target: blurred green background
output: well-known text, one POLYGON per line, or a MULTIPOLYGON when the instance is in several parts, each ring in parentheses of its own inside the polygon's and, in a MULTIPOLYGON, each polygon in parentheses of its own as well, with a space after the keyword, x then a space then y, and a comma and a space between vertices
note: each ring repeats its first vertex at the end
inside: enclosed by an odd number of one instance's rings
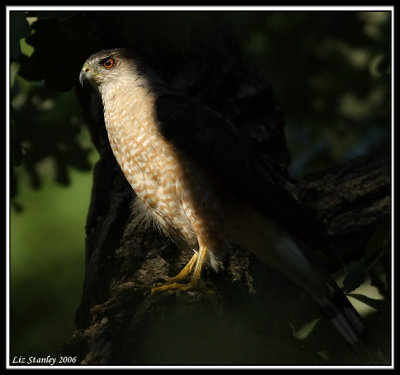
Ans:
POLYGON ((391 83, 390 72, 391 50, 391 14, 387 12, 128 12, 121 13, 62 12, 11 12, 10 17, 10 141, 11 219, 10 356, 39 356, 56 355, 72 335, 74 314, 79 302, 83 279, 84 263, 84 227, 89 204, 91 184, 91 169, 98 157, 90 141, 75 90, 81 65, 90 54, 104 47, 107 32, 120 41, 119 47, 130 38, 142 38, 145 46, 170 48, 172 54, 180 54, 190 47, 190 30, 193 25, 205 25, 205 31, 221 24, 230 25, 246 59, 264 70, 272 83, 278 105, 285 115, 287 137, 293 160, 289 171, 296 177, 351 159, 378 147, 390 148, 391 126, 391 83), (118 25, 111 30, 104 25, 118 25))

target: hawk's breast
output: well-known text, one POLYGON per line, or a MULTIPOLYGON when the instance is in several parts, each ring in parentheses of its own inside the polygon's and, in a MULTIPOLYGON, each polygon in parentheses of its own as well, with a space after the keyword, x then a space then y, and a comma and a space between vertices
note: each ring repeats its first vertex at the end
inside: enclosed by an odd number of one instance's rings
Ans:
POLYGON ((150 211, 153 217, 166 232, 179 231, 187 239, 195 238, 190 218, 192 209, 190 201, 191 197, 190 190, 187 186, 187 180, 193 177, 188 175, 186 164, 179 152, 159 134, 153 109, 155 100, 151 97, 138 95, 132 98, 131 89, 129 94, 122 95, 119 99, 114 96, 112 101, 104 100, 105 120, 110 144, 114 154, 125 176, 145 208, 150 211))

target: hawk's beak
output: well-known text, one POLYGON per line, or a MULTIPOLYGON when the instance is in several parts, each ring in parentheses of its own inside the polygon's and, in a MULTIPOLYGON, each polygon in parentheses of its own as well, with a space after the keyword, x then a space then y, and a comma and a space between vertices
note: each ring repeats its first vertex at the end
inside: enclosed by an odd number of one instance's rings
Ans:
POLYGON ((79 81, 82 86, 85 80, 90 80, 92 77, 91 70, 89 66, 85 63, 83 66, 81 71, 79 75, 79 81))
POLYGON ((82 70, 79 75, 79 81, 81 85, 82 87, 83 85, 83 83, 86 78, 86 72, 85 72, 82 70))

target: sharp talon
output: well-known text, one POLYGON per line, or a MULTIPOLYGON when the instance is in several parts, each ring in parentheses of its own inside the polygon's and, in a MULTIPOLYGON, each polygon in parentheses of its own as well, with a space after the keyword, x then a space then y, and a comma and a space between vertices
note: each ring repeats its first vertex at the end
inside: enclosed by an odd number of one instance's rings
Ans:
POLYGON ((163 284, 161 283, 157 284, 157 287, 151 289, 152 294, 157 292, 162 291, 173 289, 180 289, 185 291, 197 287, 200 277, 200 273, 204 262, 207 249, 201 246, 199 252, 195 252, 195 253, 183 269, 174 277, 168 280, 163 284), (194 268, 194 272, 191 280, 187 283, 180 283, 187 279, 193 268, 194 268))
POLYGON ((191 289, 195 289, 198 285, 196 284, 198 283, 190 282, 186 284, 177 283, 165 284, 161 286, 154 288, 151 289, 151 294, 152 294, 163 291, 169 290, 178 289, 186 291, 191 289))

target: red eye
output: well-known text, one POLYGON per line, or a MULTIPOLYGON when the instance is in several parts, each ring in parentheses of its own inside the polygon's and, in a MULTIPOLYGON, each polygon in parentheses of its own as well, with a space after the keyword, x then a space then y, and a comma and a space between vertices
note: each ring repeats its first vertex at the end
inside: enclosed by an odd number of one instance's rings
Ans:
POLYGON ((103 62, 103 66, 107 69, 109 69, 113 67, 115 63, 113 58, 109 58, 107 59, 103 62))

